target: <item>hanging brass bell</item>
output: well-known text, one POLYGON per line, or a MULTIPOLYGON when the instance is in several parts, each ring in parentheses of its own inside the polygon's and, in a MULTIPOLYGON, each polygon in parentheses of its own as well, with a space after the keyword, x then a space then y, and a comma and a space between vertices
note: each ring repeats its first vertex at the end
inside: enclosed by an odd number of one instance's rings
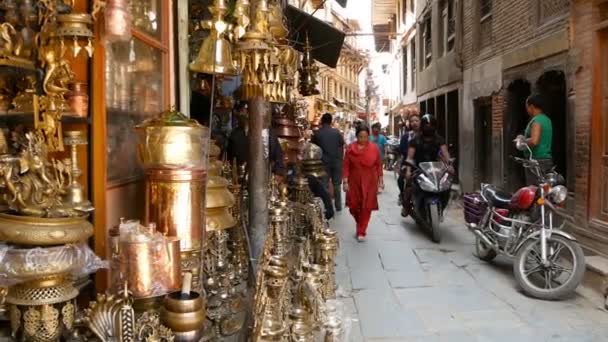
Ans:
POLYGON ((191 71, 201 73, 221 75, 236 75, 237 71, 233 63, 233 61, 229 42, 221 37, 216 37, 212 34, 204 40, 199 51, 197 58, 189 66, 191 71))

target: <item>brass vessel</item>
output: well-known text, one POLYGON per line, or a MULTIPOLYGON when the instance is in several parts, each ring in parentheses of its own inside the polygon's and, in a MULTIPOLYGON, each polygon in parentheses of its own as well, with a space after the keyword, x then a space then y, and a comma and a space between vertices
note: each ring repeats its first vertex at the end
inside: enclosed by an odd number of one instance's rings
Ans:
POLYGON ((10 243, 25 245, 50 246, 63 244, 74 243, 86 240, 93 235, 93 225, 87 220, 87 216, 60 218, 45 218, 26 216, 22 216, 0 213, 0 240, 10 243))
POLYGON ((144 168, 172 168, 205 169, 207 165, 208 129, 197 122, 176 111, 166 111, 156 117, 143 122, 135 128, 138 138, 138 155, 144 168))
POLYGON ((170 328, 174 332, 179 333, 198 332, 203 328, 206 314, 205 309, 205 304, 203 298, 199 293, 191 292, 187 299, 182 299, 182 292, 173 292, 165 298, 164 306, 161 312, 161 319, 166 326, 170 328))

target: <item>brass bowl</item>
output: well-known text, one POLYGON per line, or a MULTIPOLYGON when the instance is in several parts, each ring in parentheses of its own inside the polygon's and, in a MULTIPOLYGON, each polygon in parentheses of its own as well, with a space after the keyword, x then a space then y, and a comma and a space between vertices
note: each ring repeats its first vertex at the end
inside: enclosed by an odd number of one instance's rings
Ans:
POLYGON ((193 312, 185 313, 177 313, 169 311, 163 308, 161 311, 161 319, 166 326, 175 332, 181 332, 198 331, 203 327, 205 319, 205 314, 202 310, 193 312))
POLYGON ((181 292, 177 291, 169 294, 165 297, 164 304, 164 308, 169 311, 176 313, 186 313, 198 311, 205 310, 205 298, 196 292, 190 292, 190 299, 181 299, 181 292))
POLYGON ((233 216, 229 211, 227 207, 223 207, 221 208, 214 208, 206 209, 206 213, 205 217, 206 223, 206 230, 207 232, 226 229, 234 227, 237 224, 233 216))
POLYGON ((69 218, 45 218, 26 216, 21 216, 1 213, 0 216, 0 240, 5 242, 22 245, 41 246, 50 246, 74 243, 86 240, 93 235, 93 226, 87 219, 88 215, 84 216, 69 218))

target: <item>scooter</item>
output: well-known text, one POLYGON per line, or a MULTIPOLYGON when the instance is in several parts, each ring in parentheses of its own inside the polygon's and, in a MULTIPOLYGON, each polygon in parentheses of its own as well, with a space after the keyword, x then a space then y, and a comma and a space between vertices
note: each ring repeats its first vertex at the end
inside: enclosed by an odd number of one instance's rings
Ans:
MULTIPOLYGON (((513 273, 518 283, 526 294, 539 299, 550 300, 562 299, 573 293, 582 280, 585 272, 585 257, 582 249, 574 237, 561 230, 561 226, 557 226, 554 215, 565 216, 561 208, 566 202, 568 191, 563 184, 565 179, 554 170, 543 172, 538 161, 531 158, 526 159, 514 157, 513 159, 535 174, 540 183, 523 187, 513 194, 507 193, 490 184, 482 184, 480 192, 464 195, 464 214, 467 227, 476 237, 476 255, 484 261, 492 261, 498 254, 513 258, 513 273)), ((530 149, 523 138, 519 138, 514 141, 518 150, 527 151, 531 155, 530 149)))

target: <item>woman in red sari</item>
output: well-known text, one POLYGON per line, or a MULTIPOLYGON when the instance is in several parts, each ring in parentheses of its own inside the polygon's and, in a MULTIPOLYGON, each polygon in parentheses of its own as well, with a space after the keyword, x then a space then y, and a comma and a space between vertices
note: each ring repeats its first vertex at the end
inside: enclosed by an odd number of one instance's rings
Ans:
POLYGON ((346 204, 355 220, 357 224, 356 238, 361 242, 365 240, 367 228, 373 210, 378 210, 378 205, 377 196, 379 187, 384 187, 383 182, 383 176, 382 163, 377 145, 373 143, 369 142, 369 129, 366 127, 359 127, 356 132, 357 140, 349 145, 346 149, 346 154, 343 161, 343 187, 346 194, 346 204))

